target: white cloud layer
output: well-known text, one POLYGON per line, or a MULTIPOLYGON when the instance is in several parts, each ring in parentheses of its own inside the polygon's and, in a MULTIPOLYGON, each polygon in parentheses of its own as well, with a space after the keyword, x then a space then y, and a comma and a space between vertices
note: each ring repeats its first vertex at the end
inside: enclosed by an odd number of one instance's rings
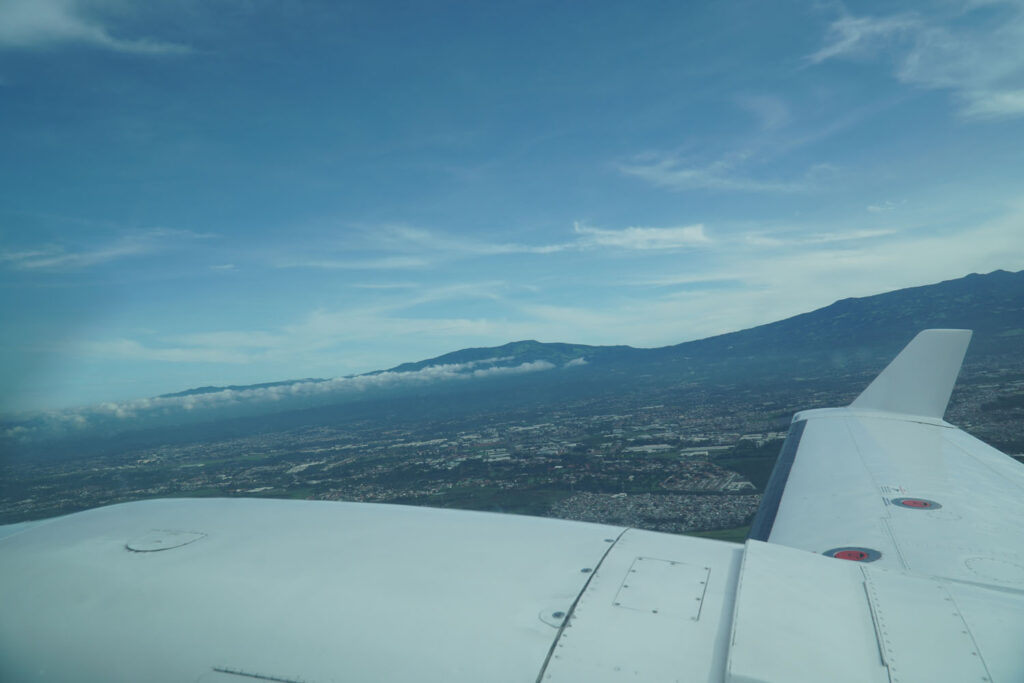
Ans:
POLYGON ((97 3, 84 0, 4 0, 0 5, 0 47, 28 49, 48 49, 67 44, 81 44, 118 52, 153 55, 160 54, 180 54, 192 51, 186 46, 147 38, 131 39, 115 37, 99 20, 87 17, 88 10, 97 3))
POLYGON ((992 2, 935 5, 933 12, 953 6, 957 11, 939 16, 908 13, 884 17, 860 17, 844 15, 830 25, 824 46, 806 58, 810 63, 817 64, 833 59, 869 59, 878 54, 889 54, 894 61, 894 75, 902 82, 918 87, 951 91, 961 103, 961 112, 964 116, 978 118, 1024 116, 1024 18, 1024 3, 1014 0, 992 2), (996 18, 975 16, 980 11, 997 14, 996 18))
POLYGON ((168 418, 173 421, 176 416, 209 412, 212 419, 217 411, 250 407, 257 410, 267 404, 277 404, 282 411, 294 406, 325 403, 374 390, 385 390, 445 381, 470 380, 548 371, 556 368, 555 364, 542 360, 501 366, 511 358, 487 359, 456 364, 439 364, 408 372, 388 372, 316 381, 302 381, 274 386, 222 390, 179 396, 165 396, 107 403, 41 414, 29 423, 6 428, 0 435, 7 439, 27 440, 72 434, 109 424, 111 420, 120 421, 168 418))

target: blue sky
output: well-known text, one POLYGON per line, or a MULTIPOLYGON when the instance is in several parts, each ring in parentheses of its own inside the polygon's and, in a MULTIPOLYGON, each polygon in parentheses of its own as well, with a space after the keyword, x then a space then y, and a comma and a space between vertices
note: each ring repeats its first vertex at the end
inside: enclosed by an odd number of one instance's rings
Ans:
POLYGON ((139 398, 194 386, 336 376, 374 370, 463 348, 527 338, 591 344, 665 345, 757 325, 854 297, 996 269, 1024 269, 1024 2, 899 3, 764 2, 294 2, 271 0, 0 0, 0 376, 3 414, 139 398))

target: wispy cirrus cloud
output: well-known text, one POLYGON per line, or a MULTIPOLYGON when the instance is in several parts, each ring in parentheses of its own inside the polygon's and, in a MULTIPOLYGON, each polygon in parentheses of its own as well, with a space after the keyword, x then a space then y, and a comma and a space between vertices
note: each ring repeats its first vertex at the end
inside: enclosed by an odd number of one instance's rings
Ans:
POLYGON ((639 278, 626 282, 627 285, 639 287, 674 287, 695 290, 706 290, 719 289, 742 286, 744 282, 739 276, 710 275, 712 276, 683 274, 673 274, 651 277, 639 278))
MULTIPOLYGON (((529 244, 514 242, 490 242, 402 224, 380 226, 364 239, 366 243, 353 246, 320 246, 320 256, 301 256, 274 257, 277 268, 304 268, 350 270, 381 270, 424 269, 457 259, 518 255, 547 255, 560 253, 604 250, 633 251, 674 250, 704 247, 714 242, 703 224, 664 227, 634 226, 619 229, 599 228, 578 221, 573 223, 571 234, 564 241, 542 244, 529 244), (344 256, 334 257, 330 255, 332 249, 343 250, 344 256)), ((369 289, 395 289, 416 286, 404 283, 353 285, 369 289)))
POLYGON ((817 245, 844 243, 850 243, 865 240, 876 240, 880 238, 898 234, 899 230, 887 228, 878 229, 857 229, 828 232, 808 232, 804 230, 748 232, 741 236, 742 241, 748 245, 756 247, 805 247, 817 245))
POLYGON ((786 168, 785 158, 796 150, 821 142, 863 122, 899 101, 896 97, 845 110, 840 116, 822 121, 806 115, 802 118, 794 115, 801 110, 792 107, 785 97, 775 94, 740 93, 733 96, 733 103, 753 117, 754 125, 720 149, 708 149, 705 140, 689 139, 674 148, 646 151, 613 165, 621 174, 640 179, 654 186, 672 191, 709 190, 724 192, 790 195, 809 193, 828 188, 843 170, 826 158, 812 164, 802 160, 798 166, 786 168))
POLYGON ((416 289, 421 287, 420 283, 410 282, 391 282, 387 283, 354 283, 348 286, 359 289, 374 290, 401 290, 416 289))
POLYGON ((726 155, 710 163, 702 164, 691 159, 674 154, 645 155, 632 162, 620 164, 616 167, 623 174, 639 178, 656 186, 675 191, 704 189, 709 190, 754 192, 763 193, 794 193, 805 192, 813 188, 816 176, 826 169, 826 165, 818 165, 808 170, 803 177, 787 179, 761 178, 751 174, 748 169, 753 155, 747 150, 726 155))
MULTIPOLYGON (((108 357, 123 360, 139 360, 181 363, 225 363, 234 364, 250 362, 249 354, 238 351, 240 347, 248 347, 252 345, 251 340, 247 343, 238 339, 234 340, 230 348, 219 348, 207 345, 203 346, 192 345, 171 347, 165 346, 148 346, 132 339, 119 338, 111 340, 78 343, 76 350, 84 355, 108 357)), ((248 334, 243 336, 252 338, 248 334)))
POLYGON ((145 255, 173 248, 182 244, 212 237, 212 235, 185 230, 155 228, 125 233, 114 240, 99 244, 78 247, 61 244, 51 244, 29 249, 0 251, 0 265, 19 270, 29 270, 50 271, 84 269, 127 258, 145 255))
POLYGON ((578 221, 573 223, 571 238, 563 242, 535 245, 512 243, 496 243, 466 242, 425 230, 416 229, 417 244, 421 246, 431 246, 442 249, 453 248, 475 255, 534 254, 552 254, 569 251, 580 251, 607 248, 633 250, 676 249, 707 245, 712 241, 702 224, 664 227, 643 227, 631 226, 620 229, 597 228, 578 221), (453 243, 461 245, 452 248, 453 243))
POLYGON ((844 16, 830 24, 826 36, 826 44, 817 51, 806 57, 807 61, 813 65, 837 57, 863 57, 871 54, 900 36, 912 34, 920 28, 920 19, 911 13, 881 18, 844 16))
POLYGON ((74 44, 85 45, 118 52, 147 55, 182 54, 192 52, 189 46, 147 38, 127 38, 114 36, 108 27, 92 14, 98 3, 85 0, 4 0, 0 5, 0 48, 15 49, 51 49, 59 46, 74 44))
POLYGON ((707 235, 703 224, 662 228, 656 227, 629 227, 619 230, 598 229, 578 222, 574 224, 574 232, 581 237, 578 243, 581 248, 590 248, 607 247, 620 249, 645 251, 652 250, 673 250, 709 246, 713 240, 707 235))
POLYGON ((276 265, 280 268, 308 268, 334 270, 390 270, 417 269, 431 266, 432 262, 428 259, 420 257, 402 256, 382 256, 384 257, 352 258, 342 258, 338 259, 326 258, 296 258, 285 260, 276 265))
POLYGON ((761 129, 767 131, 774 131, 785 127, 792 118, 789 106, 783 98, 777 96, 761 94, 741 94, 736 97, 736 102, 755 117, 761 129))
POLYGON ((822 47, 805 58, 812 65, 835 59, 874 59, 880 54, 893 61, 895 77, 901 82, 920 88, 951 91, 960 102, 960 114, 971 119, 1024 116, 1024 49, 1024 4, 1016 0, 995 0, 984 3, 971 2, 936 4, 930 14, 908 13, 880 17, 843 15, 830 24, 822 47))
POLYGON ((509 242, 491 242, 475 239, 461 235, 454 235, 404 224, 391 224, 377 227, 372 233, 375 246, 388 249, 426 251, 454 256, 463 255, 483 256, 517 254, 544 254, 561 252, 573 248, 571 243, 532 245, 509 242))
POLYGON ((896 208, 896 204, 890 200, 879 203, 866 205, 865 209, 871 213, 882 213, 891 211, 896 208))

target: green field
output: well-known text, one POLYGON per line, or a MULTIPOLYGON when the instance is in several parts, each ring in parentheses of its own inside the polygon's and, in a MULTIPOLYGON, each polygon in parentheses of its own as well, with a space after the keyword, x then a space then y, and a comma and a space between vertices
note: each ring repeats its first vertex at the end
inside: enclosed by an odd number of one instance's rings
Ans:
POLYGON ((497 487, 466 486, 453 488, 441 494, 430 496, 423 496, 395 499, 395 503, 507 513, 540 516, 546 516, 552 505, 571 495, 569 491, 544 489, 501 489, 497 487))

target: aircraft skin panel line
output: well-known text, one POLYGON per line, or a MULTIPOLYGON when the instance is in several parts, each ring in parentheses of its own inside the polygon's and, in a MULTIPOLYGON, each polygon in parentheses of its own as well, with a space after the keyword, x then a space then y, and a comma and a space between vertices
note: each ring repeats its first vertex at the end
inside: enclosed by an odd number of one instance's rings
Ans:
POLYGON ((544 677, 559 641, 569 624, 573 620, 579 601, 597 574, 601 571, 601 567, 608 555, 627 530, 623 530, 618 535, 609 545, 606 551, 588 576, 579 594, 564 614, 558 613, 553 614, 550 618, 556 621, 560 620, 557 634, 553 641, 542 666, 537 676, 537 682, 541 681, 544 677))
POLYGON ((567 520, 377 504, 258 499, 169 499, 123 503, 48 520, 0 527, 0 681, 97 682, 384 681, 469 682, 674 681, 718 683, 818 683, 823 680, 865 683, 1020 683, 1024 674, 1024 466, 942 419, 970 332, 943 330, 921 332, 850 406, 797 412, 745 545, 567 520))

